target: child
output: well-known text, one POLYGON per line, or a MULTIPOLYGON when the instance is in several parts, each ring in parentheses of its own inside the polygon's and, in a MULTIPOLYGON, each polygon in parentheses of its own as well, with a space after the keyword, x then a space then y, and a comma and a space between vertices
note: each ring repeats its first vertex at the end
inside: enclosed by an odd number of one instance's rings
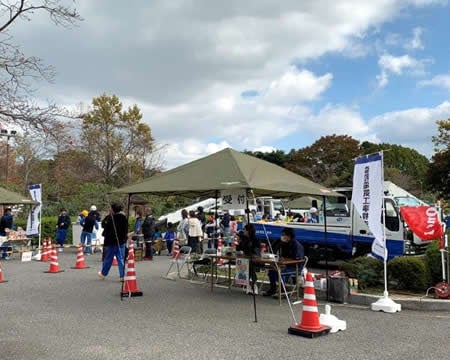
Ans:
POLYGON ((165 233, 164 238, 165 239, 168 253, 166 254, 169 256, 173 255, 172 254, 173 243, 175 238, 175 232, 173 228, 173 225, 170 221, 167 225, 167 229, 165 233))

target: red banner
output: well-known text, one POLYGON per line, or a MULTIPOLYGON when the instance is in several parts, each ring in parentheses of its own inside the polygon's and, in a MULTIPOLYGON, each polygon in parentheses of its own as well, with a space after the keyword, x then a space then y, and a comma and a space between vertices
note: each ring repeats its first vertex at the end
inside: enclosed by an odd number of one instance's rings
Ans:
POLYGON ((425 206, 420 206, 416 207, 401 207, 400 212, 403 218, 409 227, 420 239, 425 240, 432 240, 441 239, 443 235, 443 232, 441 224, 439 220, 439 213, 435 207, 425 206))

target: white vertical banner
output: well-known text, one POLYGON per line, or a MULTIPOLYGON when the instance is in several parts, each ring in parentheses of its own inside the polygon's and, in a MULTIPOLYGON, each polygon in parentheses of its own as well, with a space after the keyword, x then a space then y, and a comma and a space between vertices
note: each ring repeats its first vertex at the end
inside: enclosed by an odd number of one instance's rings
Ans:
POLYGON ((31 198, 39 203, 34 205, 33 205, 29 213, 27 224, 26 233, 27 236, 38 235, 40 234, 40 219, 42 204, 41 206, 42 198, 42 189, 41 184, 35 184, 28 187, 30 192, 31 198))
POLYGON ((247 200, 246 189, 240 190, 222 190, 221 192, 222 210, 241 209, 246 209, 247 205, 247 200))
POLYGON ((353 186, 352 201, 358 213, 367 224, 375 239, 372 244, 372 253, 377 256, 385 260, 387 259, 387 251, 383 229, 382 216, 383 188, 383 163, 382 153, 356 158, 353 179, 353 186))

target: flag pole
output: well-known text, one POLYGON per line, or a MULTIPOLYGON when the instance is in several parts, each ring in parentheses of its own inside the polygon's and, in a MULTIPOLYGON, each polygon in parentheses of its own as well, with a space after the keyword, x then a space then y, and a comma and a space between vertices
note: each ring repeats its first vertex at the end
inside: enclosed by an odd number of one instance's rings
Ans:
POLYGON ((383 229, 382 234, 382 239, 384 247, 384 255, 383 259, 384 267, 384 288, 383 297, 374 303, 371 304, 371 309, 374 311, 382 311, 390 313, 401 312, 401 305, 394 302, 389 296, 387 285, 387 263, 388 255, 386 239, 386 210, 384 198, 384 155, 382 150, 381 152, 381 174, 380 178, 381 182, 382 200, 382 215, 383 223, 382 221, 383 229))

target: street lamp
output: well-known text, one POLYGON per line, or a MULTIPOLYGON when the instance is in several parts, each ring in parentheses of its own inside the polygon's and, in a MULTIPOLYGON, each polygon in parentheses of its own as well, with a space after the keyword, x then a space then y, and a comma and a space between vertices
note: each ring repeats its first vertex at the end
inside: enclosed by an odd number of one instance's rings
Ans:
POLYGON ((8 183, 9 161, 9 142, 10 138, 15 138, 18 131, 12 130, 9 131, 5 129, 0 129, 0 136, 5 137, 7 138, 6 143, 6 166, 5 181, 5 185, 9 184, 8 183))

